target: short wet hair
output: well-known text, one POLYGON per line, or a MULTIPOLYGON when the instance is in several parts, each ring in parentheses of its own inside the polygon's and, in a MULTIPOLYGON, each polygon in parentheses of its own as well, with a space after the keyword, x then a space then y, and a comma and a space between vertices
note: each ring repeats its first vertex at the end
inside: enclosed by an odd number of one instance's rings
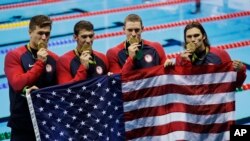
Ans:
POLYGON ((140 16, 136 14, 130 14, 125 18, 124 22, 124 26, 127 24, 125 23, 129 21, 130 22, 140 22, 142 27, 143 25, 142 20, 140 16))
POLYGON ((40 27, 40 28, 48 26, 49 26, 51 30, 52 26, 52 21, 48 16, 44 15, 39 15, 32 17, 29 24, 29 30, 32 31, 36 29, 36 26, 40 27))
POLYGON ((80 30, 84 29, 88 31, 93 31, 94 29, 94 27, 92 23, 88 21, 84 20, 80 20, 82 21, 77 22, 74 27, 74 34, 77 35, 79 34, 80 30))

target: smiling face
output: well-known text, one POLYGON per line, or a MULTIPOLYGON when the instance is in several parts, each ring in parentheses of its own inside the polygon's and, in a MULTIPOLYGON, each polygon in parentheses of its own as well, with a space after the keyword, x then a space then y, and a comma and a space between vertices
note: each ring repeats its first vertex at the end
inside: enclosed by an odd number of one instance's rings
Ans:
POLYGON ((186 31, 185 40, 186 40, 186 44, 190 43, 191 42, 195 44, 196 50, 200 50, 201 51, 205 49, 204 41, 206 38, 201 32, 198 28, 194 27, 195 28, 191 28, 186 31))

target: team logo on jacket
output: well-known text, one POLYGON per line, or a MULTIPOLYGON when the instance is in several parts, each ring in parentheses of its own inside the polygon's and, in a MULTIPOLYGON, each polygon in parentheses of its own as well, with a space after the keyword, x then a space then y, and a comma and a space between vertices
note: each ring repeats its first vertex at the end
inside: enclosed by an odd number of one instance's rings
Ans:
POLYGON ((46 64, 46 72, 51 72, 52 70, 52 66, 50 64, 46 64))
POLYGON ((144 60, 148 63, 151 63, 153 61, 153 57, 149 54, 147 54, 144 56, 144 60))
POLYGON ((97 66, 96 69, 97 74, 102 74, 103 72, 103 70, 101 66, 97 66))

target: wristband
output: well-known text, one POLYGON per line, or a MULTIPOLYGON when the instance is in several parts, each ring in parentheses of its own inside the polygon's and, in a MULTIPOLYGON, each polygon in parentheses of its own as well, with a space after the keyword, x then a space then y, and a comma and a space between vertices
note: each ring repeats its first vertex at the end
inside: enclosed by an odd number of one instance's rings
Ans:
POLYGON ((28 88, 28 86, 25 86, 22 91, 22 95, 25 96, 26 92, 26 91, 28 88))

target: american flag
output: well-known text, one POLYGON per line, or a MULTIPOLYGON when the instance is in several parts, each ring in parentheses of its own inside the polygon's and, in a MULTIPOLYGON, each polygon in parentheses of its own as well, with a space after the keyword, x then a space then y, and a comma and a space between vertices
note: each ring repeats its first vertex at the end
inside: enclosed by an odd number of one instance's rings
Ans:
POLYGON ((84 141, 82 140, 91 141, 116 141, 125 140, 124 130, 123 109, 123 104, 122 100, 120 76, 116 75, 111 77, 107 76, 96 77, 96 78, 86 81, 70 84, 56 86, 50 87, 36 91, 27 96, 28 103, 36 136, 37 141, 84 141))
POLYGON ((201 141, 220 141, 229 140, 230 125, 234 124, 235 102, 235 84, 237 73, 233 71, 231 63, 230 63, 219 66, 212 66, 186 67, 177 66, 164 69, 162 66, 139 71, 123 74, 122 88, 124 104, 125 132, 126 140, 151 141, 174 141, 178 140, 201 141))
POLYGON ((178 66, 166 68, 159 66, 135 71, 120 75, 108 76, 104 76, 85 81, 67 85, 50 87, 36 91, 27 96, 37 138, 41 140, 75 141, 82 140, 108 140, 112 141, 127 140, 164 141, 187 140, 204 141, 229 140, 229 135, 230 125, 234 124, 235 102, 235 86, 237 73, 233 71, 231 63, 227 63, 219 66, 215 65, 196 67, 184 67, 178 66))

